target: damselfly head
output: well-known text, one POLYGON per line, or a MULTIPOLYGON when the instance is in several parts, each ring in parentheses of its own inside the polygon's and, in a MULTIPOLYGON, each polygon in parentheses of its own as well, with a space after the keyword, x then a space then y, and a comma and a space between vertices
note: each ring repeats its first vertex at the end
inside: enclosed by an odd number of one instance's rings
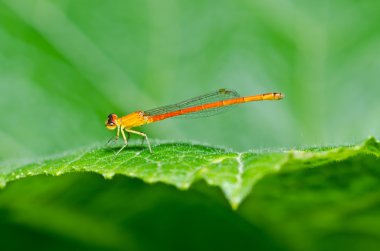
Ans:
POLYGON ((110 114, 109 113, 108 118, 105 123, 106 128, 112 130, 116 129, 117 125, 117 118, 118 118, 116 114, 110 114))

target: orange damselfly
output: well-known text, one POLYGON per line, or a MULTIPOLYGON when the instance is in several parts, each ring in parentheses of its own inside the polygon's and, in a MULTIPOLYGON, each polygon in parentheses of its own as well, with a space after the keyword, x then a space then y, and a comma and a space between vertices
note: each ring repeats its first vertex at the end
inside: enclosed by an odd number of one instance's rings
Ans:
POLYGON ((220 89, 218 91, 203 95, 174 104, 144 111, 137 111, 119 118, 116 114, 110 114, 105 123, 106 127, 111 130, 117 129, 117 134, 114 140, 118 140, 120 131, 124 140, 124 145, 116 154, 120 153, 127 145, 128 141, 124 131, 128 133, 140 135, 146 140, 150 152, 152 152, 149 140, 146 134, 138 131, 132 130, 132 128, 158 121, 173 117, 198 117, 215 115, 229 106, 242 103, 267 100, 279 100, 284 98, 284 95, 280 93, 268 93, 244 97, 240 97, 238 93, 232 90, 220 89))

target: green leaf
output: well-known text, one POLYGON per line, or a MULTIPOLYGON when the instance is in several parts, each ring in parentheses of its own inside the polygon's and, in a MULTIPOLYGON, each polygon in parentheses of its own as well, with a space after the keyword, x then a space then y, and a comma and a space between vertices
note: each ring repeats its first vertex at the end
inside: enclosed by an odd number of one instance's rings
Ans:
POLYGON ((115 157, 116 148, 95 147, 88 149, 53 157, 45 160, 23 165, 4 165, 0 167, 0 183, 3 188, 7 182, 31 176, 43 174, 58 176, 62 174, 76 172, 94 172, 102 175, 109 180, 117 174, 138 178, 148 183, 161 182, 175 186, 180 189, 188 189, 196 180, 205 180, 209 185, 220 187, 233 208, 236 209, 243 200, 250 192, 252 188, 259 180, 268 175, 280 172, 286 172, 315 167, 348 159, 362 154, 380 157, 380 145, 375 138, 371 138, 361 144, 352 146, 316 148, 298 150, 262 151, 234 152, 202 145, 178 143, 164 143, 156 145, 152 155, 146 148, 134 147, 128 148, 115 157))

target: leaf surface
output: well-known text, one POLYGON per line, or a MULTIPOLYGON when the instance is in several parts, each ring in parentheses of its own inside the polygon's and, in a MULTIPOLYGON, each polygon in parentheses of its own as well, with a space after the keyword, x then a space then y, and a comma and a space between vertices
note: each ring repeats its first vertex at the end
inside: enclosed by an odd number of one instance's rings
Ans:
POLYGON ((380 144, 373 137, 361 144, 351 146, 320 148, 313 148, 298 150, 231 152, 223 149, 200 145, 179 143, 166 143, 155 145, 153 155, 144 148, 132 147, 115 156, 115 148, 94 147, 90 149, 65 154, 40 161, 22 165, 4 165, 0 167, 0 184, 4 187, 7 182, 31 176, 43 174, 58 176, 65 173, 80 172, 94 172, 100 174, 109 179, 118 174, 140 179, 148 183, 161 182, 175 186, 180 189, 188 189, 196 180, 204 180, 210 185, 220 187, 233 208, 237 208, 259 180, 268 175, 280 172, 288 172, 300 169, 310 168, 347 159, 362 154, 380 157, 380 144))

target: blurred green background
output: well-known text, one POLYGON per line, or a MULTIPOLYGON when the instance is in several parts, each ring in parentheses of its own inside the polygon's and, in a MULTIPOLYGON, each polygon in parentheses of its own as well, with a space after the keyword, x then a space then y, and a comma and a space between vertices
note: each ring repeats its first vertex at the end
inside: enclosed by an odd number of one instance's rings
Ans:
POLYGON ((287 95, 286 99, 280 102, 267 102, 242 105, 222 115, 210 118, 186 120, 172 119, 141 128, 153 139, 196 141, 241 150, 264 147, 289 147, 309 145, 344 144, 357 142, 371 135, 380 137, 380 107, 378 79, 380 75, 380 1, 296 1, 276 0, 203 1, 147 0, 143 1, 51 0, 0 0, 0 6, 0 142, 0 156, 2 160, 13 158, 41 156, 89 145, 95 142, 104 142, 113 134, 104 128, 105 117, 112 112, 123 115, 136 110, 144 110, 173 103, 223 87, 237 90, 242 96, 279 90, 287 95))

